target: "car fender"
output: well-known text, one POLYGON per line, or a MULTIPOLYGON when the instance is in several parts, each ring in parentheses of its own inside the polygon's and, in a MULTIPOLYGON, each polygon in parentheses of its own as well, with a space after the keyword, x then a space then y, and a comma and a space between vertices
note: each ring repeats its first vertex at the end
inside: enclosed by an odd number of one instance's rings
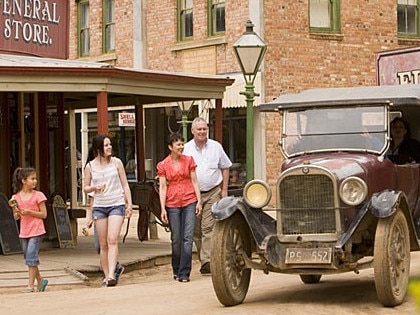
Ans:
POLYGON ((369 202, 369 209, 372 215, 378 218, 385 218, 390 216, 394 214, 397 210, 401 203, 402 208, 408 210, 406 198, 404 193, 398 191, 390 190, 385 190, 380 192, 373 194, 369 202))
POLYGON ((419 250, 420 246, 413 218, 410 212, 405 194, 401 191, 385 190, 380 192, 373 194, 370 200, 362 207, 353 221, 347 232, 341 235, 337 244, 338 248, 342 247, 361 226, 366 226, 365 222, 368 222, 376 218, 378 219, 390 217, 392 215, 397 211, 402 211, 406 217, 410 235, 410 242, 411 250, 419 250))
POLYGON ((253 238, 258 247, 262 248, 262 245, 265 238, 270 235, 276 235, 276 220, 261 209, 250 208, 243 200, 242 198, 233 196, 228 196, 223 198, 214 204, 211 209, 213 217, 216 221, 221 221, 229 219, 234 213, 240 212, 250 229, 253 238))

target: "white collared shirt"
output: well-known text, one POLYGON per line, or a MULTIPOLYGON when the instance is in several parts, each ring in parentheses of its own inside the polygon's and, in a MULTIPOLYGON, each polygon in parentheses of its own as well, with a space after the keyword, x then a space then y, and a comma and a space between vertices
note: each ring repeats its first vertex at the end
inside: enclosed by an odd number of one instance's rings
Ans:
POLYGON ((195 143, 194 138, 185 144, 183 154, 188 155, 193 157, 195 162, 197 165, 196 172, 199 185, 201 191, 208 191, 214 188, 215 186, 220 185, 223 179, 222 174, 222 169, 231 168, 232 163, 219 142, 208 138, 206 143, 201 150, 195 143))

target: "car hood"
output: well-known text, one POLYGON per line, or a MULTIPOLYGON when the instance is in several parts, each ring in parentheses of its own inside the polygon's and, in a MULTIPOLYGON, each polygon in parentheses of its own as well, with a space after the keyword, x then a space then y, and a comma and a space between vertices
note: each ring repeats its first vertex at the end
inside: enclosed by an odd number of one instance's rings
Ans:
POLYGON ((314 165, 326 168, 336 175, 338 182, 350 176, 356 176, 366 181, 370 191, 378 191, 387 188, 391 188, 395 186, 394 165, 389 160, 377 155, 364 153, 354 153, 339 152, 335 153, 320 153, 304 155, 298 157, 294 157, 285 161, 282 166, 282 172, 292 167, 295 167, 301 165, 314 165))

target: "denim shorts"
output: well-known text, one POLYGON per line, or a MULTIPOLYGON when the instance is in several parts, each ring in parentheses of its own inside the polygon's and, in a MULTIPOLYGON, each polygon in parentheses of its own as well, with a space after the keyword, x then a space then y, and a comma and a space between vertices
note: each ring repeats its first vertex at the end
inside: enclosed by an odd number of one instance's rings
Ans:
POLYGON ((102 207, 93 207, 93 220, 106 218, 113 215, 125 216, 125 205, 114 205, 116 206, 102 207))
POLYGON ((21 243, 22 245, 25 262, 26 266, 37 266, 40 264, 39 259, 39 253, 43 237, 43 235, 33 237, 25 238, 21 238, 21 243))

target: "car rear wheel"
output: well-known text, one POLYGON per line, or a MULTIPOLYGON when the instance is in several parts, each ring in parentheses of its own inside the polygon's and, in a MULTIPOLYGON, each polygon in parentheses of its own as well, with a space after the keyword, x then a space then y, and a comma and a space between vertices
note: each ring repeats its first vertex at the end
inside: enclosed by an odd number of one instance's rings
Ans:
POLYGON ((410 261, 410 243, 408 225, 405 217, 402 211, 398 211, 390 217, 379 219, 375 235, 374 256, 374 268, 375 284, 378 300, 385 306, 392 306, 400 305, 403 301, 406 295, 409 277, 410 261))
POLYGON ((300 275, 301 281, 306 284, 310 284, 319 283, 320 280, 322 275, 300 275))
POLYGON ((251 246, 249 234, 249 229, 244 219, 239 215, 235 215, 223 221, 216 221, 213 233, 211 256, 211 271, 213 287, 219 301, 226 306, 233 306, 242 303, 246 296, 249 286, 251 273, 251 269, 246 268, 243 256, 251 257, 251 246))

